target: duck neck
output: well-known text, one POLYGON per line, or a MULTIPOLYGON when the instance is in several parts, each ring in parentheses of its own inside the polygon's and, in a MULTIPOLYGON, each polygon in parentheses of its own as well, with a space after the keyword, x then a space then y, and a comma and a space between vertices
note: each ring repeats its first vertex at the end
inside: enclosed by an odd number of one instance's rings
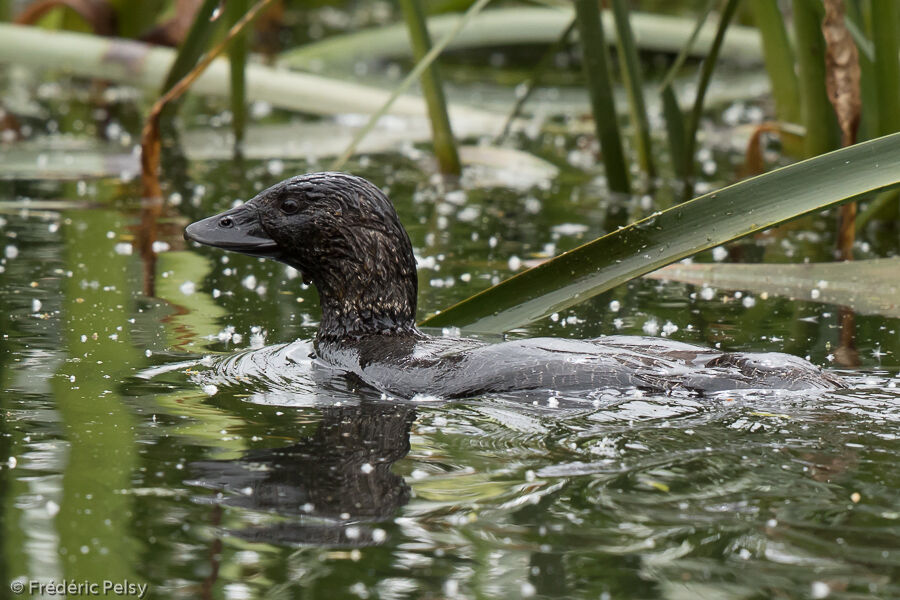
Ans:
POLYGON ((352 269, 350 273, 344 272, 339 279, 321 277, 313 281, 319 292, 322 317, 316 337, 316 343, 340 343, 372 335, 401 335, 418 333, 415 323, 417 284, 415 272, 372 272, 370 264, 364 268, 352 269))

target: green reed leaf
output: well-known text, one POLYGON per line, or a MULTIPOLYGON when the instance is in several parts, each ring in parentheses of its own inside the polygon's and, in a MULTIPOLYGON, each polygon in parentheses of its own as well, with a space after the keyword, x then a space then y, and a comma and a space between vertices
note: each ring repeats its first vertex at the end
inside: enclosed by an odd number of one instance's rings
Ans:
POLYGON ((528 270, 426 319, 423 326, 457 326, 480 332, 502 332, 567 308, 632 279, 699 252, 794 219, 802 215, 854 200, 864 195, 900 185, 900 137, 899 133, 838 150, 746 180, 679 205, 604 236, 528 270))

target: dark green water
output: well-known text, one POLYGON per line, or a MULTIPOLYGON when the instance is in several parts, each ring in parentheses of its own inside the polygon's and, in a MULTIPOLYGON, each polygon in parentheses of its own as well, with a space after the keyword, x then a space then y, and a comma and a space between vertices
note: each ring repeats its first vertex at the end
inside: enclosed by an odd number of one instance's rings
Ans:
MULTIPOLYGON (((453 402, 385 402, 375 391, 341 380, 325 382, 308 364, 273 374, 281 344, 312 338, 318 316, 316 296, 280 265, 183 245, 179 232, 187 221, 213 213, 304 167, 289 163, 280 177, 254 162, 189 164, 162 230, 155 300, 141 295, 141 259, 129 250, 137 219, 134 185, 105 180, 82 183, 6 181, 0 188, 3 262, 0 277, 0 521, 2 598, 13 581, 133 582, 148 585, 153 598, 900 598, 900 519, 898 321, 876 316, 856 316, 856 342, 862 367, 843 372, 852 388, 816 396, 767 393, 706 399, 607 392, 591 397, 478 398, 453 402), (208 357, 259 348, 211 371, 208 357)), ((400 159, 352 169, 389 188, 420 258, 420 315, 440 309, 509 274, 515 264, 570 248, 624 222, 629 210, 589 184, 554 180, 548 191, 489 188, 447 195, 425 183, 429 177, 400 159)), ((830 367, 841 334, 838 307, 644 280, 606 294, 557 317, 513 333, 570 337, 649 333, 729 349, 791 352, 830 367)), ((745 257, 795 261, 826 258, 828 220, 821 220, 762 245, 750 241, 735 250, 745 257)))

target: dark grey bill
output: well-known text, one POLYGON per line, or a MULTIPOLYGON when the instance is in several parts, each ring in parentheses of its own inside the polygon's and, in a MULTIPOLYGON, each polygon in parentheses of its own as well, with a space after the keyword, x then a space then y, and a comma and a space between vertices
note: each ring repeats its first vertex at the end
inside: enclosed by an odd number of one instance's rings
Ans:
POLYGON ((240 206, 191 224, 184 230, 184 238, 189 241, 193 241, 206 245, 259 257, 278 258, 280 251, 276 242, 271 239, 262 227, 257 208, 251 201, 240 206))

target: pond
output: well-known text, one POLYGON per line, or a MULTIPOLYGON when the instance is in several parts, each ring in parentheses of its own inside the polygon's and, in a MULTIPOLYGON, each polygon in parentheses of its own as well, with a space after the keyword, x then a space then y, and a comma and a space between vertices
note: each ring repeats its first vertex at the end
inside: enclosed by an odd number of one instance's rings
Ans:
MULTIPOLYGON (((283 265, 184 244, 180 233, 185 223, 227 208, 286 176, 313 168, 300 161, 204 161, 186 162, 174 178, 160 227, 154 298, 143 295, 142 261, 134 249, 137 185, 116 178, 6 181, 0 187, 3 259, 0 268, 0 380, 0 488, 3 579, 7 582, 109 582, 149 586, 148 596, 159 598, 701 598, 895 598, 900 596, 900 520, 898 319, 856 314, 857 368, 839 369, 835 353, 842 340, 841 308, 769 295, 643 279, 509 334, 583 338, 614 334, 654 335, 731 350, 784 351, 805 357, 846 377, 849 389, 825 393, 760 392, 703 397, 610 390, 589 398, 556 394, 419 402, 391 399, 354 381, 319 377, 308 364, 273 370, 287 351, 306 353, 318 321, 317 293, 283 265)), ((445 189, 407 155, 356 160, 348 169, 388 189, 412 238, 419 265, 420 316, 431 314, 546 256, 574 247, 627 221, 641 200, 616 199, 595 182, 566 172, 520 188, 470 180, 462 189, 445 189)), ((728 252, 748 260, 820 260, 832 226, 820 219, 732 246, 728 252)))

